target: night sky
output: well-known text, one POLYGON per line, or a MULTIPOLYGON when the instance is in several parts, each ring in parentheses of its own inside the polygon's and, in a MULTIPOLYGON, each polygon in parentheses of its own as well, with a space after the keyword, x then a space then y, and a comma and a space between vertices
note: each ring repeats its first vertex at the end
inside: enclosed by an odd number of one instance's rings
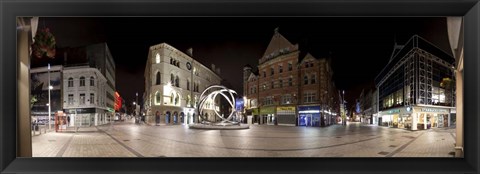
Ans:
POLYGON ((388 17, 372 18, 363 18, 357 17, 349 18, 335 17, 331 18, 309 17, 271 18, 247 17, 221 17, 217 18, 195 17, 186 18, 182 17, 121 17, 101 18, 97 17, 83 18, 40 18, 39 28, 48 27, 55 36, 58 48, 82 46, 100 42, 107 42, 116 64, 116 87, 122 97, 128 101, 132 101, 137 91, 142 95, 144 90, 144 72, 149 46, 165 42, 180 50, 185 52, 189 47, 193 47, 193 58, 209 67, 214 64, 221 69, 221 77, 229 82, 238 93, 242 95, 243 66, 249 64, 256 67, 270 41, 276 27, 280 27, 278 31, 292 43, 300 45, 300 50, 309 52, 316 57, 331 56, 334 75, 334 81, 338 89, 346 90, 347 103, 351 103, 357 98, 364 87, 373 86, 373 80, 387 63, 392 51, 395 40, 400 44, 404 44, 412 35, 416 34, 430 41, 446 52, 451 54, 448 38, 445 18, 392 18, 388 17))

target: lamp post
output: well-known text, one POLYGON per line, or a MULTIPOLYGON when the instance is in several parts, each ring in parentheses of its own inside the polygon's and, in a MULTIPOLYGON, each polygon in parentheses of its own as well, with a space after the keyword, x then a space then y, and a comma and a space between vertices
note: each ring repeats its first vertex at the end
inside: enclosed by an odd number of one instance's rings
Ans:
POLYGON ((342 120, 342 124, 345 125, 346 125, 346 109, 344 97, 345 92, 343 89, 342 94, 343 94, 342 97, 342 105, 343 109, 342 120))
POLYGON ((50 125, 51 117, 51 92, 52 86, 49 84, 51 84, 50 79, 50 64, 48 64, 48 126, 49 124, 48 129, 51 130, 51 123, 50 125))

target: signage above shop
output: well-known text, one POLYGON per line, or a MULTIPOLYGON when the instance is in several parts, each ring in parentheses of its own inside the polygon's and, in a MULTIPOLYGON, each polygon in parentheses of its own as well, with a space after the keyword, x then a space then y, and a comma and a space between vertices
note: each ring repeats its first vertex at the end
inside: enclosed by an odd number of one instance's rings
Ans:
POLYGON ((421 112, 447 112, 447 110, 445 109, 429 108, 421 108, 421 112))
POLYGON ((396 113, 400 113, 400 109, 395 109, 393 110, 389 110, 387 113, 391 114, 396 113))
POLYGON ((293 111, 294 112, 295 111, 295 107, 277 107, 277 111, 293 111))

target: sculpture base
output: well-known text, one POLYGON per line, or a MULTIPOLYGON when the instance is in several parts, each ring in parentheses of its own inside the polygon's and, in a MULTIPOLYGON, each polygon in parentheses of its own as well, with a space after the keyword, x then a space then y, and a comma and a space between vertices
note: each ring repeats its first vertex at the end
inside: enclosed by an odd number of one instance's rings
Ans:
POLYGON ((239 124, 237 125, 225 123, 219 123, 215 124, 190 124, 189 127, 191 129, 200 129, 217 130, 234 130, 245 129, 249 129, 249 125, 247 124, 239 124))

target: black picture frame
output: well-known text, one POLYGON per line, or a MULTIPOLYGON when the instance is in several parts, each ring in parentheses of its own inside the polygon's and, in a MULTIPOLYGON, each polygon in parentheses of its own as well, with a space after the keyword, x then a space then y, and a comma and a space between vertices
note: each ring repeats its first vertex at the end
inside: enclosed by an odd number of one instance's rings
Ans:
POLYGON ((2 173, 85 173, 90 172, 121 173, 478 173, 480 165, 479 158, 479 96, 478 89, 479 74, 480 8, 479 0, 448 0, 444 1, 434 0, 403 1, 399 0, 383 1, 376 0, 364 1, 360 0, 334 1, 329 0, 321 1, 270 1, 266 0, 250 1, 218 1, 204 0, 198 1, 188 0, 170 1, 172 0, 159 1, 141 0, 84 1, 72 0, 58 1, 42 0, 36 1, 4 1, 0 2, 1 37, 0 82, 0 169, 2 173), (465 134, 465 158, 459 158, 274 158, 90 158, 16 158, 16 114, 17 88, 16 73, 17 69, 16 46, 16 16, 464 16, 465 48, 464 112, 465 134))

